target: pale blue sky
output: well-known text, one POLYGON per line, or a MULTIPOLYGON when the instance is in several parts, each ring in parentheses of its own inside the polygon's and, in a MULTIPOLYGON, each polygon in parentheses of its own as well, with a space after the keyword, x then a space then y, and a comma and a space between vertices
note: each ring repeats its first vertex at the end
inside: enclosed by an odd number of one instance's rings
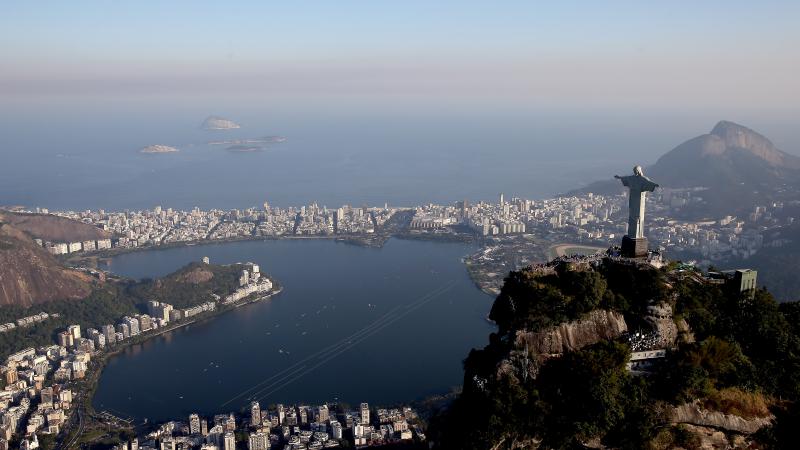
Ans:
POLYGON ((774 108, 792 107, 800 101, 797 79, 800 67, 800 1, 670 1, 562 2, 374 1, 277 2, 173 1, 17 1, 4 3, 0 18, 0 94, 21 96, 46 93, 177 92, 217 89, 234 94, 259 93, 295 95, 407 95, 490 98, 499 101, 539 101, 545 104, 711 104, 722 107, 731 102, 774 108))

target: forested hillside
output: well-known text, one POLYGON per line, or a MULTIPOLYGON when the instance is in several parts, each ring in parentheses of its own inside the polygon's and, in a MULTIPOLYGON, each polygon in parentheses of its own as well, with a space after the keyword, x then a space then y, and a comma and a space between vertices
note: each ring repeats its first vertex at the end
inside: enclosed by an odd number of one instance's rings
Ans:
POLYGON ((130 280, 94 282, 90 294, 84 299, 72 301, 54 301, 37 304, 29 307, 14 305, 0 307, 0 324, 42 312, 61 315, 27 327, 19 327, 0 334, 0 358, 29 346, 49 345, 56 342, 56 334, 70 324, 80 324, 83 329, 118 323, 123 316, 138 313, 147 313, 147 301, 154 300, 166 302, 179 309, 213 300, 212 294, 223 295, 238 288, 238 276, 243 266, 235 265, 224 266, 193 263, 161 279, 130 280))
POLYGON ((778 304, 766 290, 740 293, 728 285, 710 284, 699 273, 677 269, 675 265, 662 269, 606 258, 592 262, 561 262, 511 273, 489 316, 498 324, 498 332, 489 336, 489 345, 472 351, 466 359, 463 394, 432 422, 431 436, 440 448, 494 449, 511 448, 575 448, 603 445, 615 448, 696 448, 723 438, 728 446, 756 444, 789 449, 793 444, 784 437, 795 429, 800 391, 800 305, 793 303, 778 304), (632 350, 665 349, 665 357, 652 360, 645 369, 628 370, 632 350))

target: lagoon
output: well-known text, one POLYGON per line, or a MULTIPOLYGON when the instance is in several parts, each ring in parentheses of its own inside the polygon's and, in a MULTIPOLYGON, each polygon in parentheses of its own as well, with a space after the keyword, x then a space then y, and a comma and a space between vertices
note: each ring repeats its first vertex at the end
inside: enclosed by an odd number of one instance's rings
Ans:
POLYGON ((460 258, 476 250, 472 244, 413 241, 394 238, 381 248, 368 248, 325 239, 254 241, 192 246, 130 253, 114 257, 107 269, 132 278, 160 277, 206 255, 216 264, 253 261, 284 286, 283 292, 267 301, 255 303, 133 346, 110 359, 101 377, 93 402, 95 408, 138 419, 156 421, 183 419, 192 412, 211 414, 239 411, 254 399, 265 405, 279 403, 318 403, 338 401, 354 404, 364 401, 379 405, 406 403, 452 389, 463 382, 462 362, 471 348, 482 346, 495 327, 485 320, 493 299, 474 287, 460 258))

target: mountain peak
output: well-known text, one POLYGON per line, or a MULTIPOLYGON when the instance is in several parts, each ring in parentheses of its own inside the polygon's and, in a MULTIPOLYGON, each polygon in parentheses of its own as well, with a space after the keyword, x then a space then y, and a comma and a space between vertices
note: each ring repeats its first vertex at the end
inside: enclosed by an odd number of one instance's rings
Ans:
POLYGON ((744 126, 731 121, 721 120, 714 127, 710 133, 711 134, 723 137, 728 134, 733 133, 748 133, 759 134, 754 131, 744 126))
POLYGON ((770 140, 753 130, 744 126, 728 121, 720 121, 712 130, 710 134, 719 138, 723 141, 726 148, 732 148, 743 149, 764 160, 773 165, 781 165, 784 161, 784 154, 778 150, 770 140))

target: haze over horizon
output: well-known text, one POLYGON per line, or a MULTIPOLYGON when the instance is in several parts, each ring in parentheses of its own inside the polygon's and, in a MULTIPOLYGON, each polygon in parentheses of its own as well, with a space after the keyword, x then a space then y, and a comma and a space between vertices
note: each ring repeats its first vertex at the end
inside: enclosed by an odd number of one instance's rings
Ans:
POLYGON ((398 4, 363 2, 315 2, 314 6, 259 2, 179 2, 94 3, 92 9, 61 2, 18 3, 6 6, 0 40, 3 44, 0 83, 2 95, 104 94, 169 95, 215 91, 215 95, 274 95, 298 98, 323 96, 366 96, 371 97, 422 96, 438 99, 464 99, 518 103, 537 102, 545 106, 690 108, 698 107, 794 109, 800 98, 794 75, 800 68, 796 46, 800 33, 795 24, 799 7, 795 2, 672 2, 662 5, 618 1, 608 5, 574 2, 540 5, 529 2, 511 2, 501 7, 472 2, 405 2, 398 4))
POLYGON ((317 2, 313 5, 177 1, 110 4, 98 2, 79 8, 59 2, 7 4, 0 29, 0 141, 7 164, 0 168, 0 203, 68 207, 171 205, 248 206, 267 198, 283 204, 394 201, 401 203, 493 198, 499 192, 529 196, 554 195, 636 164, 648 165, 682 141, 709 131, 719 119, 735 121, 764 134, 785 152, 800 154, 798 68, 798 4, 791 2, 673 2, 662 6, 620 1, 609 4, 510 2, 501 7, 473 2, 317 2), (275 133, 289 137, 285 155, 257 155, 266 166, 246 167, 197 150, 157 161, 138 159, 134 153, 148 145, 191 146, 208 139, 194 132, 202 119, 214 113, 243 124, 239 139, 275 133), (203 175, 221 185, 236 183, 244 194, 203 191, 203 175), (485 176, 473 179, 478 166, 485 176), (144 184, 154 190, 139 192, 144 184))

